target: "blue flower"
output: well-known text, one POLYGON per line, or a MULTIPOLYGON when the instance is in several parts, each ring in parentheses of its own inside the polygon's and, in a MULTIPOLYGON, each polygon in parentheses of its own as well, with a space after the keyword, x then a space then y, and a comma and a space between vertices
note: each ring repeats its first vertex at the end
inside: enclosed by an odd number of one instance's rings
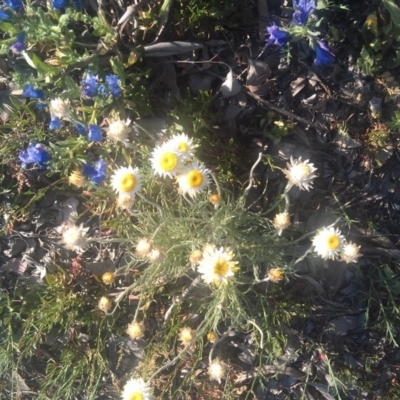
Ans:
POLYGON ((293 0, 294 8, 295 6, 295 11, 292 18, 293 23, 297 25, 305 25, 307 22, 310 13, 314 10, 316 6, 315 4, 315 0, 293 0))
POLYGON ((82 10, 83 6, 83 0, 72 0, 72 5, 75 9, 79 11, 80 10, 82 10))
POLYGON ((324 42, 319 40, 317 43, 315 50, 316 52, 316 56, 314 60, 314 64, 319 65, 324 65, 332 63, 335 61, 335 57, 331 52, 330 48, 324 42))
POLYGON ((0 19, 4 20, 8 20, 10 17, 1 7, 0 9, 0 19))
POLYGON ((90 141, 101 142, 103 141, 102 130, 103 129, 99 126, 91 124, 89 124, 88 127, 88 138, 90 141))
POLYGON ((57 117, 52 116, 50 121, 49 128, 51 130, 60 129, 62 125, 62 124, 61 120, 57 117))
POLYGON ((18 33, 17 40, 10 46, 10 50, 14 52, 12 53, 19 54, 25 50, 24 39, 24 33, 20 33, 19 35, 18 33))
POLYGON ((90 72, 89 71, 86 75, 85 79, 82 80, 81 83, 83 87, 82 90, 82 95, 85 97, 93 98, 97 94, 98 90, 98 77, 90 72))
POLYGON ((20 159, 22 163, 22 167, 26 167, 27 164, 32 164, 36 163, 40 168, 44 168, 47 166, 47 162, 51 159, 49 152, 45 149, 43 145, 39 143, 31 143, 25 151, 21 151, 19 155, 19 159, 20 159))
POLYGON ((82 124, 78 123, 77 123, 74 125, 79 134, 83 136, 84 135, 86 135, 86 126, 82 124))
POLYGON ((66 8, 67 4, 67 0, 53 0, 52 2, 52 6, 54 10, 59 10, 63 8, 66 8))
POLYGON ((88 163, 83 166, 83 175, 88 178, 94 183, 98 185, 101 185, 104 181, 106 177, 107 165, 108 164, 101 159, 99 159, 99 160, 95 165, 91 164, 88 163))
POLYGON ((37 99, 42 99, 44 98, 44 94, 43 90, 39 89, 34 89, 34 86, 30 84, 28 84, 24 86, 22 96, 25 97, 29 97, 37 99))
POLYGON ((105 84, 100 84, 98 88, 98 94, 102 96, 103 98, 107 98, 109 95, 110 94, 108 89, 105 84))
POLYGON ((46 104, 42 102, 38 102, 36 105, 36 108, 39 110, 44 110, 46 106, 46 104))
POLYGON ((117 75, 107 75, 106 78, 105 78, 108 85, 109 89, 111 93, 114 97, 118 97, 122 92, 122 90, 120 86, 120 81, 117 75))
POLYGON ((267 42, 270 43, 275 44, 281 47, 285 46, 289 41, 290 40, 290 36, 288 32, 280 30, 278 26, 274 23, 272 26, 267 28, 267 30, 270 35, 270 36, 267 42))
POLYGON ((11 9, 16 12, 19 12, 23 7, 22 0, 4 0, 5 4, 11 9))

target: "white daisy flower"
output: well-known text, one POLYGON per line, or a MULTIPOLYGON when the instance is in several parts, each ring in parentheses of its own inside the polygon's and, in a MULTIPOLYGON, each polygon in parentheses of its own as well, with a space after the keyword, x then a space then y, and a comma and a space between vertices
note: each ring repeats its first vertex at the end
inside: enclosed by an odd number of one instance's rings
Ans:
POLYGON ((60 119, 64 119, 67 118, 70 113, 70 103, 69 99, 65 100, 62 99, 58 97, 58 98, 51 100, 50 104, 49 109, 51 116, 56 117, 60 119))
POLYGON ((342 250, 345 242, 345 240, 339 229, 332 227, 322 229, 314 236, 312 243, 314 247, 314 251, 321 257, 324 259, 330 259, 334 260, 339 254, 342 250))
POLYGON ((148 384, 144 382, 145 381, 141 378, 136 379, 132 378, 126 383, 123 389, 122 398, 124 400, 153 400, 154 398, 152 391, 148 384))
POLYGON ((174 148, 183 155, 184 159, 189 159, 193 157, 194 155, 194 150, 196 146, 194 144, 192 139, 190 138, 185 134, 179 134, 177 135, 173 135, 170 139, 166 144, 167 144, 174 148))
POLYGON ((288 180, 290 185, 293 185, 308 191, 312 187, 313 183, 312 181, 317 175, 313 173, 317 170, 312 163, 309 163, 309 160, 301 161, 301 157, 296 160, 290 157, 290 163, 287 163, 288 169, 282 170, 288 180))
POLYGON ((83 225, 78 226, 73 224, 70 224, 65 226, 62 230, 62 235, 61 244, 63 244, 66 249, 78 252, 82 252, 87 245, 87 241, 85 237, 84 237, 87 231, 88 230, 83 228, 83 225))
POLYGON ((233 261, 234 255, 229 248, 225 249, 222 247, 218 249, 208 246, 202 255, 202 259, 199 261, 198 272, 203 275, 202 277, 206 283, 218 285, 228 283, 228 281, 234 277, 235 273, 239 269, 237 261, 233 261))
POLYGON ((192 164, 188 165, 183 168, 182 173, 177 176, 177 180, 180 189, 184 195, 187 194, 191 197, 195 197, 199 193, 209 186, 210 183, 209 170, 204 167, 204 165, 195 160, 192 164))
POLYGON ((126 145, 128 141, 128 134, 131 130, 130 126, 129 125, 131 121, 129 119, 125 121, 119 120, 121 119, 117 119, 110 122, 108 128, 105 128, 107 134, 107 138, 114 143, 121 142, 126 145))
POLYGON ((173 177, 180 173, 183 166, 183 158, 182 153, 179 152, 167 143, 157 147, 153 151, 151 161, 152 167, 155 173, 163 177, 173 177))
POLYGON ((138 168, 133 168, 130 166, 128 167, 123 167, 116 169, 111 177, 111 185, 114 191, 121 195, 127 196, 134 197, 134 195, 140 191, 141 187, 141 177, 138 168))
POLYGON ((275 215, 273 222, 274 226, 278 231, 278 235, 280 236, 281 235, 283 230, 290 226, 291 222, 289 213, 285 212, 283 212, 275 215))
POLYGON ((227 366, 223 363, 220 362, 218 358, 216 358, 209 364, 207 372, 211 380, 216 380, 220 385, 221 383, 221 379, 222 379, 226 376, 227 370, 227 366))
POLYGON ((359 252, 360 248, 361 247, 351 242, 347 242, 349 243, 345 243, 341 252, 340 255, 341 260, 347 263, 356 263, 361 255, 362 254, 359 252))

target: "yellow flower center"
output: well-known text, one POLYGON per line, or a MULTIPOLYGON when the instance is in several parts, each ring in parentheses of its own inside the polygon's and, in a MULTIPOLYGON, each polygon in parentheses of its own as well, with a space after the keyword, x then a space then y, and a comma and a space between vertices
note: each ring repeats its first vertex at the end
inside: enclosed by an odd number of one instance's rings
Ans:
POLYGON ((222 260, 218 260, 214 265, 214 273, 219 276, 225 276, 227 273, 229 269, 228 263, 226 261, 222 260))
POLYGON ((159 165, 162 170, 165 171, 173 171, 176 167, 178 164, 178 157, 175 153, 171 152, 165 152, 162 156, 159 161, 159 165))
POLYGON ((303 179, 310 175, 311 171, 308 165, 304 164, 300 164, 296 166, 295 166, 292 171, 296 179, 303 179))
POLYGON ((214 205, 218 205, 221 200, 220 196, 217 194, 212 194, 209 199, 209 201, 214 205))
POLYGON ((137 181, 136 183, 136 178, 133 174, 129 173, 128 173, 121 178, 120 185, 120 190, 123 192, 129 192, 135 188, 137 181))
POLYGON ((183 153, 187 153, 189 147, 188 146, 186 142, 181 142, 180 144, 179 142, 178 149, 183 153))
POLYGON ((195 170, 188 172, 187 181, 188 185, 192 188, 197 188, 203 184, 204 178, 203 174, 199 171, 195 170))
POLYGON ((129 400, 144 400, 144 397, 142 393, 140 392, 136 392, 132 393, 129 397, 129 400))
POLYGON ((340 244, 340 239, 337 235, 331 234, 333 235, 329 235, 327 239, 327 246, 329 250, 334 250, 338 248, 340 244))

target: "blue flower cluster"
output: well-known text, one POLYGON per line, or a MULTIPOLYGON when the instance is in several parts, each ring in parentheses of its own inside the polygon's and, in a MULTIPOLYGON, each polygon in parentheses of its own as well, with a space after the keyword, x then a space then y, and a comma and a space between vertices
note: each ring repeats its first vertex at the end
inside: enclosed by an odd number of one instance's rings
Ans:
POLYGON ((99 142, 103 142, 102 129, 99 125, 90 124, 86 127, 85 125, 78 123, 74 125, 79 134, 83 136, 87 135, 87 136, 90 141, 99 142))
POLYGON ((44 99, 44 93, 42 89, 35 89, 33 85, 29 84, 28 84, 24 86, 22 96, 24 97, 28 97, 36 99, 44 99))
POLYGON ((94 164, 88 163, 83 166, 83 174, 86 178, 90 179, 92 183, 99 185, 101 185, 104 181, 106 177, 107 165, 105 161, 100 158, 97 163, 94 164))
POLYGON ((99 85, 98 76, 89 71, 86 73, 86 77, 81 81, 82 89, 81 93, 83 98, 94 98, 98 94, 106 98, 111 94, 115 98, 120 96, 122 92, 120 85, 120 81, 117 75, 108 75, 105 77, 106 83, 99 85))
POLYGON ((13 53, 18 54, 22 53, 25 49, 25 45, 24 42, 25 34, 23 33, 21 33, 17 35, 17 39, 16 40, 10 47, 10 49, 13 53))
POLYGON ((26 167, 29 164, 36 164, 40 168, 46 168, 48 162, 51 158, 49 152, 45 149, 43 145, 39 143, 31 143, 25 151, 21 151, 19 155, 19 159, 20 159, 22 163, 22 167, 26 167))
MULTIPOLYGON (((292 21, 293 25, 301 26, 305 26, 307 23, 310 15, 316 7, 316 4, 315 0, 293 0, 293 5, 295 10, 292 17, 292 21)), ((335 57, 326 43, 320 40, 315 41, 315 37, 310 37, 313 49, 315 49, 315 55, 314 64, 319 65, 324 65, 332 63, 335 61, 335 57)), ((290 34, 288 31, 280 29, 275 23, 266 29, 269 35, 266 43, 277 45, 282 48, 287 45, 291 38, 290 34)))

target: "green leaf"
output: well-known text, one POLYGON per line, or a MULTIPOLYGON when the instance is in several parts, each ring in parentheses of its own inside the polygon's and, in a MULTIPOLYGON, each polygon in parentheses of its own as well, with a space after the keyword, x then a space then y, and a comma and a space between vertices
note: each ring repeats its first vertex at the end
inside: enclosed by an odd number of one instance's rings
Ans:
POLYGON ((110 59, 110 61, 112 68, 113 72, 120 78, 121 82, 121 86, 123 87, 125 83, 125 73, 123 64, 121 62, 117 56, 115 57, 110 59))
POLYGON ((393 0, 382 0, 383 5, 390 14, 393 21, 396 25, 400 25, 400 9, 398 5, 397 6, 393 0))
POLYGON ((80 96, 80 89, 76 83, 74 81, 69 75, 67 75, 64 77, 64 81, 68 89, 68 97, 73 99, 81 97, 80 96))
POLYGON ((39 74, 45 77, 50 75, 50 77, 55 76, 59 73, 59 69, 48 65, 41 60, 39 58, 35 53, 29 53, 29 56, 35 66, 36 67, 39 74))

